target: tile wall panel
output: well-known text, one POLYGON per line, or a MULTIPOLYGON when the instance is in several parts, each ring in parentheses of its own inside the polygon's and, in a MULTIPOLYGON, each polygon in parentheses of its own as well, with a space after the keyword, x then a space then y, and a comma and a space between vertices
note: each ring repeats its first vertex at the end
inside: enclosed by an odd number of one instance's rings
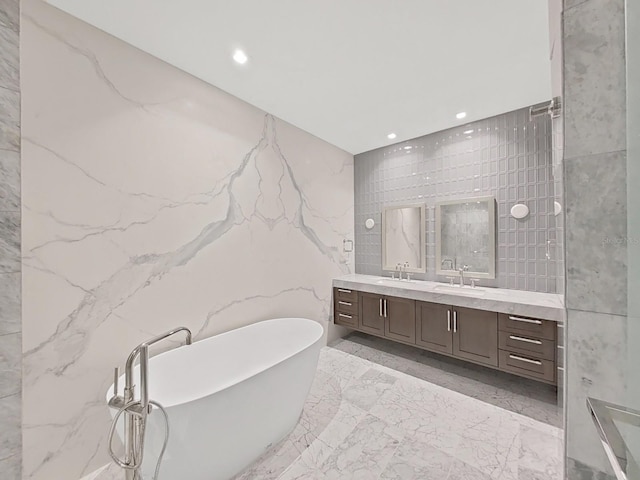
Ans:
POLYGON ((21 476, 22 445, 21 434, 21 389, 22 385, 21 342, 21 249, 20 226, 21 215, 20 188, 20 108, 19 61, 19 0, 0 0, 0 479, 5 480, 19 480, 21 476))
POLYGON ((482 280, 485 285, 524 290, 556 293, 558 270, 557 234, 553 207, 554 187, 551 119, 546 116, 530 120, 527 108, 357 155, 355 159, 355 206, 356 272, 381 276, 381 212, 385 206, 418 203, 427 203, 427 273, 416 278, 431 280, 446 280, 435 275, 435 203, 441 201, 493 195, 497 201, 497 251, 496 280, 482 280), (510 217, 510 207, 517 202, 525 203, 530 208, 530 215, 521 221, 510 217), (374 229, 368 230, 363 225, 368 217, 377 221, 374 229), (545 254, 550 240, 550 258, 545 254))

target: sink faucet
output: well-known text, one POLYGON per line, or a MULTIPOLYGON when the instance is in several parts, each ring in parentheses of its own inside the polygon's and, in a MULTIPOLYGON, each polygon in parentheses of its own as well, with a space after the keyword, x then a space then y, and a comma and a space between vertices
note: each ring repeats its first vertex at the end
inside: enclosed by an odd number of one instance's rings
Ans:
POLYGON ((409 262, 405 262, 403 266, 402 267, 404 270, 406 277, 407 281, 410 280, 410 273, 406 271, 409 266, 409 262))
POLYGON ((459 271, 460 279, 460 287, 462 287, 465 285, 464 280, 464 272, 469 270, 469 266, 468 265, 464 265, 457 271, 459 271))
POLYGON ((446 258, 442 260, 441 265, 442 270, 454 270, 454 266, 453 261, 454 260, 446 258), (445 268, 445 264, 446 266, 448 268, 445 268))

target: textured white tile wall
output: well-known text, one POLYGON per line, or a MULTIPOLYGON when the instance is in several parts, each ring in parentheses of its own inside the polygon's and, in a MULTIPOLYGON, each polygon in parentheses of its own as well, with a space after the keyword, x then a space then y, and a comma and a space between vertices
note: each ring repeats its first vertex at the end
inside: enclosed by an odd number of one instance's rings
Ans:
POLYGON ((497 202, 497 266, 495 280, 483 280, 483 284, 505 288, 555 293, 557 286, 557 261, 561 258, 557 245, 555 217, 553 211, 554 189, 551 118, 546 116, 530 120, 527 108, 357 155, 355 159, 355 202, 356 272, 381 276, 381 212, 386 205, 427 203, 427 273, 415 277, 430 280, 445 280, 435 275, 435 204, 439 201, 494 195, 497 202), (530 215, 521 221, 510 217, 510 207, 519 201, 530 208, 530 215), (371 216, 377 224, 371 231, 364 228, 364 221, 371 216), (547 259, 547 241, 551 241, 549 259, 547 259))

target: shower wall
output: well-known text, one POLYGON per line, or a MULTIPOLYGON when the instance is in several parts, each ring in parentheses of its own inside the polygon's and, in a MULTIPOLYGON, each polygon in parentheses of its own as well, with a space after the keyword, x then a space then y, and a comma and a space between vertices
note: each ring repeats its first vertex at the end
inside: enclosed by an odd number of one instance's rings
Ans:
POLYGON ((564 18, 564 92, 565 108, 564 137, 564 177, 566 208, 566 304, 567 308, 566 399, 566 428, 567 478, 571 480, 601 479, 613 473, 585 404, 587 396, 620 404, 623 400, 627 382, 626 371, 628 322, 627 313, 627 185, 631 186, 627 179, 625 51, 624 0, 565 1, 564 18))
POLYGON ((311 317, 330 329, 331 278, 351 271, 351 260, 342 250, 342 239, 353 239, 353 156, 115 39, 39 1, 23 1, 22 45, 24 106, 23 112, 24 370, 24 477, 35 480, 77 479, 107 462, 105 444, 110 419, 104 399, 116 365, 122 366, 130 350, 141 341, 180 324, 191 328, 197 339, 271 317, 311 317))
POLYGON ((19 73, 19 0, 1 0, 0 5, 0 475, 3 480, 19 480, 21 476, 21 332, 20 301, 21 280, 20 249, 20 96, 19 73))

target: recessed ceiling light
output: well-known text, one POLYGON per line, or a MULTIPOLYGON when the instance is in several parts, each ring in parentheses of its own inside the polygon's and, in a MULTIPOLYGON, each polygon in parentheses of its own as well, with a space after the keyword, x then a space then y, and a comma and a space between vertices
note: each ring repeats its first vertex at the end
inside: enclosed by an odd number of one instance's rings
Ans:
POLYGON ((412 146, 405 146, 404 148, 405 150, 409 150, 413 148, 412 146))
POLYGON ((234 52, 233 56, 233 60, 237 63, 240 64, 244 64, 247 62, 248 58, 246 54, 243 50, 238 49, 234 52))
POLYGON ((474 132, 474 130, 472 129, 468 130, 467 130, 463 132, 463 134, 468 135, 474 132))
POLYGON ((456 114, 456 118, 458 119, 462 119, 466 117, 467 115, 467 113, 465 112, 460 112, 456 114))
POLYGON ((396 138, 398 136, 394 133, 391 133, 387 135, 387 138, 392 140, 396 138))

